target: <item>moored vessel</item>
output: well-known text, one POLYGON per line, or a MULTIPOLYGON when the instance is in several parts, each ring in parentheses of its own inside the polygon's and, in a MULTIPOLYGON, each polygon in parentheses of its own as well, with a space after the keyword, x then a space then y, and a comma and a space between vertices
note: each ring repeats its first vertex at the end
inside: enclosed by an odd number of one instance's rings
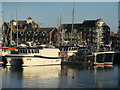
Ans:
POLYGON ((113 51, 110 51, 106 52, 97 52, 93 53, 94 59, 94 65, 113 65, 114 55, 115 57, 115 52, 113 51))
POLYGON ((48 65, 61 64, 61 59, 59 57, 59 49, 55 48, 51 48, 47 47, 49 48, 37 47, 19 47, 15 50, 11 51, 11 54, 9 54, 5 55, 5 56, 7 60, 7 64, 5 65, 10 65, 25 66, 40 65, 48 65))

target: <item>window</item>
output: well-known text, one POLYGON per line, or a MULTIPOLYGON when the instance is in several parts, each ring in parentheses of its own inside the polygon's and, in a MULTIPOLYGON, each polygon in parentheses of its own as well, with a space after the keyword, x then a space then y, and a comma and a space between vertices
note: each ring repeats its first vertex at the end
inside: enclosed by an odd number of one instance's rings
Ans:
POLYGON ((36 48, 35 53, 39 53, 39 49, 38 51, 36 48))
POLYGON ((88 35, 91 37, 91 34, 88 35))
POLYGON ((37 53, 39 53, 39 50, 37 50, 37 53))
POLYGON ((32 53, 34 53, 34 50, 32 50, 32 53))
POLYGON ((25 48, 25 53, 27 53, 27 50, 25 48))
POLYGON ((18 50, 18 53, 21 53, 21 50, 18 50))
POLYGON ((20 53, 23 53, 23 50, 20 50, 20 53))
POLYGON ((86 36, 86 33, 84 33, 84 36, 86 36))
POLYGON ((23 48, 23 53, 25 53, 25 50, 23 48))
POLYGON ((35 50, 35 53, 37 53, 37 50, 35 50))
POLYGON ((71 51, 71 48, 69 48, 69 51, 71 51))
POLYGON ((91 33, 91 28, 89 30, 91 33))
POLYGON ((31 53, 29 49, 28 52, 29 53, 31 53))

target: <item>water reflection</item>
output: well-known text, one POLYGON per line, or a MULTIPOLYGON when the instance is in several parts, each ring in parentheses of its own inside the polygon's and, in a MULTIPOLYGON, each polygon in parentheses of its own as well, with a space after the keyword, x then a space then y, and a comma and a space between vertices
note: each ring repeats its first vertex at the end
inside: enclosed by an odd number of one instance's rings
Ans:
POLYGON ((15 68, 10 67, 6 67, 2 69, 2 87, 5 88, 16 88, 14 87, 21 88, 23 86, 22 83, 22 68, 14 67, 15 68))
POLYGON ((100 88, 104 87, 104 88, 108 87, 106 88, 117 88, 118 86, 118 69, 115 65, 115 67, 109 67, 105 66, 107 67, 98 67, 94 69, 95 73, 94 71, 95 77, 96 82, 95 80, 96 84, 96 87, 100 88))
POLYGON ((120 66, 118 66, 118 88, 120 88, 120 66))
POLYGON ((108 66, 98 67, 92 67, 94 66, 88 67, 69 65, 54 65, 52 66, 44 66, 26 67, 6 67, 2 69, 3 81, 2 80, 3 86, 3 88, 116 88, 119 86, 120 88, 120 80, 118 77, 118 71, 120 71, 120 70, 119 66, 115 66, 111 67, 112 66, 106 67, 108 66))

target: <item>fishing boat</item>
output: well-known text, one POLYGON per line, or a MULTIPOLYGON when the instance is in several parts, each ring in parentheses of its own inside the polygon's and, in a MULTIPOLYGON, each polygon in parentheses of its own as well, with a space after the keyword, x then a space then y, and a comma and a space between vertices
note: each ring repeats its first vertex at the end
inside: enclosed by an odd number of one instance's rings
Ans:
MULTIPOLYGON (((74 4, 73 6, 72 19, 72 23, 70 32, 70 36, 69 39, 71 40, 65 40, 64 37, 64 33, 63 35, 64 32, 62 28, 63 27, 58 28, 61 30, 59 30, 61 35, 61 41, 57 41, 60 42, 60 44, 56 47, 60 49, 60 57, 68 59, 69 57, 73 56, 74 53, 78 52, 78 51, 80 47, 81 46, 77 46, 79 45, 73 42, 73 38, 74 24, 74 4)), ((61 16, 60 19, 60 26, 61 26, 62 20, 61 16)), ((59 40, 59 39, 58 38, 58 40, 59 40)))
POLYGON ((6 60, 5 55, 10 54, 11 50, 17 49, 13 47, 5 47, 4 45, 4 48, 1 40, 0 42, 0 52, 1 62, 4 66, 6 64, 6 60))
MULTIPOLYGON (((1 59, 2 55, 2 48, 1 50, 2 46, 2 41, 0 39, 0 60, 1 59)), ((2 60, 1 60, 0 61, 0 64, 2 64, 2 60)))
POLYGON ((60 50, 60 56, 66 58, 67 57, 68 58, 74 54, 74 53, 78 52, 79 48, 79 46, 60 46, 58 47, 60 50))
POLYGON ((110 51, 106 52, 97 52, 93 53, 94 59, 94 65, 113 65, 114 55, 115 57, 115 52, 113 51, 110 51))
POLYGON ((11 53, 12 54, 9 54, 5 55, 5 56, 7 60, 6 66, 7 65, 11 65, 22 66, 26 66, 41 65, 50 65, 61 64, 61 59, 59 57, 59 51, 60 53, 59 49, 55 48, 51 48, 47 47, 49 48, 37 47, 20 47, 16 48, 16 50, 12 50, 11 53))

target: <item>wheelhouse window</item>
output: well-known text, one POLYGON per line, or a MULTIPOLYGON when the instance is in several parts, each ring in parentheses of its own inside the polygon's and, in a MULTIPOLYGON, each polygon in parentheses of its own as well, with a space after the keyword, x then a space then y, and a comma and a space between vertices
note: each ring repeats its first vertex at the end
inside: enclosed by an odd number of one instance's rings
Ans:
POLYGON ((29 51, 28 49, 28 53, 31 53, 30 49, 29 51))
POLYGON ((25 50, 23 48, 23 53, 25 53, 25 50))
POLYGON ((32 50, 32 53, 34 53, 34 50, 32 50))
POLYGON ((39 53, 39 49, 38 51, 36 48, 35 53, 39 53))
POLYGON ((27 53, 27 50, 25 48, 25 53, 27 53))

